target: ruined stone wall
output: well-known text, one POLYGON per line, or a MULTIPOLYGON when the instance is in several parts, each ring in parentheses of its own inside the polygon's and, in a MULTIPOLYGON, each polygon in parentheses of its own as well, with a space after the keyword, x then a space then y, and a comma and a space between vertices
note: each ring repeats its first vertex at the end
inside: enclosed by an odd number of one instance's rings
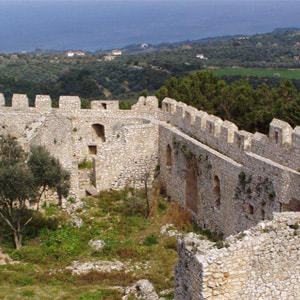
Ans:
POLYGON ((178 249, 180 257, 176 272, 176 291, 175 300, 220 299, 240 299, 244 300, 259 299, 300 299, 300 293, 300 220, 300 213, 277 213, 272 221, 261 222, 257 226, 235 236, 231 236, 225 240, 223 248, 218 248, 210 241, 187 237, 179 242, 178 249))
POLYGON ((13 95, 12 107, 5 107, 4 95, 0 94, 0 134, 10 134, 17 138, 24 148, 28 150, 34 144, 45 146, 62 164, 71 174, 71 196, 81 197, 86 195, 86 190, 89 184, 94 186, 99 191, 112 188, 118 189, 127 186, 141 187, 146 173, 153 177, 154 171, 158 163, 158 125, 150 121, 162 113, 154 106, 158 99, 147 100, 147 104, 141 106, 141 109, 137 108, 133 111, 119 110, 117 101, 92 101, 90 109, 81 109, 80 98, 62 96, 59 101, 59 108, 52 108, 50 96, 36 96, 35 107, 29 107, 27 95, 13 95), (92 166, 85 170, 79 170, 78 165, 84 161, 92 162, 92 166))
POLYGON ((159 152, 162 183, 172 199, 177 200, 185 207, 189 209, 198 223, 205 228, 227 235, 235 233, 253 226, 262 219, 271 219, 273 212, 286 211, 300 211, 300 179, 299 166, 300 162, 298 138, 298 126, 293 130, 287 123, 274 119, 270 126, 270 137, 265 136, 258 133, 254 134, 239 130, 234 124, 188 106, 171 99, 164 99, 162 108, 165 113, 165 120, 160 127, 159 152), (172 166, 167 164, 167 152, 172 156, 172 166))
MULTIPOLYGON (((190 212, 197 223, 204 228, 229 236, 254 226, 263 219, 272 219, 273 212, 290 211, 300 211, 300 127, 293 129, 287 123, 274 119, 270 126, 269 136, 258 133, 253 134, 239 130, 234 124, 170 99, 163 100, 162 110, 158 109, 158 100, 154 97, 141 97, 131 110, 119 110, 117 101, 92 101, 90 109, 81 109, 80 98, 62 96, 59 101, 59 108, 52 108, 50 96, 36 96, 35 107, 29 107, 26 95, 13 95, 12 107, 6 107, 4 96, 0 93, 0 134, 10 134, 17 138, 27 151, 34 144, 45 146, 71 174, 71 195, 78 198, 90 193, 108 189, 120 189, 126 186, 143 187, 146 176, 150 185, 156 170, 160 170, 161 185, 171 200, 177 201, 190 212)), ((183 240, 179 245, 180 258, 176 273, 176 299, 300 299, 299 231, 300 215, 291 213, 275 214, 274 221, 267 221, 241 234, 227 239, 224 248, 218 249, 211 242, 192 239, 183 240)))
POLYGON ((145 178, 150 173, 150 183, 156 167, 160 166, 160 179, 163 187, 172 200, 179 201, 182 206, 190 210, 194 218, 201 226, 228 236, 253 226, 263 219, 271 219, 273 212, 286 211, 300 211, 300 178, 299 127, 292 129, 289 124, 275 119, 271 124, 269 137, 258 133, 254 134, 239 130, 234 124, 168 98, 163 101, 162 110, 158 109, 158 100, 154 97, 141 97, 131 110, 119 110, 117 101, 91 101, 91 109, 81 109, 79 97, 60 97, 59 108, 52 108, 50 96, 36 96, 35 107, 28 107, 28 98, 24 95, 13 95, 12 107, 5 107, 4 95, 0 95, 0 134, 10 134, 17 137, 27 151, 32 144, 43 145, 60 160, 63 165, 71 174, 71 196, 84 197, 90 184, 97 191, 108 189, 119 189, 127 186, 142 187, 145 178), (79 170, 78 165, 85 161, 91 162, 88 169, 79 170))

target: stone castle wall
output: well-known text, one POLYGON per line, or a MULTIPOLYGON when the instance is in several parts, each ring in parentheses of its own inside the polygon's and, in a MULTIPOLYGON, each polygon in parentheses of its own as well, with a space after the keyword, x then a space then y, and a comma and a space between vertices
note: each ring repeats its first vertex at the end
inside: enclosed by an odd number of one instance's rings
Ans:
POLYGON ((52 108, 50 96, 36 96, 35 107, 29 107, 26 95, 13 95, 11 107, 5 107, 4 95, 0 94, 0 134, 10 134, 18 138, 26 150, 33 144, 43 145, 62 162, 63 166, 71 172, 72 195, 80 197, 86 195, 92 186, 98 191, 109 189, 119 189, 127 186, 142 187, 145 176, 149 173, 151 177, 159 164, 161 184, 172 200, 178 201, 191 212, 194 218, 201 226, 228 236, 253 226, 263 219, 270 219, 273 213, 287 210, 300 211, 300 132, 299 127, 292 129, 289 124, 275 119, 270 125, 270 132, 269 136, 241 131, 233 124, 169 98, 164 99, 162 109, 158 109, 158 100, 154 97, 141 97, 131 110, 120 110, 117 101, 91 101, 91 109, 81 109, 79 97, 70 97, 62 96, 59 101, 59 108, 52 108), (91 169, 79 170, 80 163, 86 160, 93 162, 91 169))
POLYGON ((202 227, 227 236, 241 232, 254 226, 262 220, 271 220, 275 213, 275 220, 266 222, 236 237, 227 239, 227 247, 217 250, 212 243, 200 241, 182 241, 179 246, 180 258, 176 274, 176 299, 299 299, 299 293, 299 234, 298 225, 300 218, 298 214, 288 213, 276 214, 283 211, 300 212, 300 126, 293 129, 287 123, 274 119, 270 126, 269 136, 258 133, 253 134, 240 130, 232 123, 167 98, 162 102, 162 109, 158 109, 158 100, 154 97, 141 97, 131 110, 120 110, 117 101, 91 101, 91 109, 81 109, 80 98, 62 96, 59 101, 59 108, 52 108, 50 96, 36 96, 35 107, 29 107, 27 95, 13 95, 11 108, 6 106, 4 96, 0 93, 0 135, 9 134, 17 138, 27 151, 31 145, 43 145, 54 155, 71 174, 71 195, 77 198, 109 189, 120 189, 126 186, 141 188, 148 177, 150 182, 159 168, 161 187, 173 201, 177 201, 192 214, 195 221, 202 227), (84 160, 90 162, 88 168, 82 168, 84 160))
POLYGON ((234 124, 188 106, 168 98, 163 101, 163 108, 166 122, 160 128, 159 151, 162 183, 172 199, 177 200, 191 211, 196 221, 203 227, 227 235, 239 232, 257 224, 260 220, 272 218, 273 212, 288 211, 300 211, 300 177, 299 126, 293 130, 287 123, 274 119, 270 126, 270 132, 269 137, 258 133, 254 134, 239 130, 234 124), (171 156, 171 164, 167 164, 168 156, 171 156))
POLYGON ((275 215, 273 220, 260 223, 249 230, 228 238, 225 242, 223 248, 218 248, 211 242, 190 237, 186 237, 179 242, 179 262, 176 269, 176 291, 175 296, 176 300, 233 299, 259 299, 263 300, 267 299, 294 300, 300 298, 300 226, 300 213, 280 213, 275 215))
POLYGON ((136 107, 133 111, 119 110, 118 101, 92 101, 90 109, 81 109, 80 98, 62 96, 59 101, 59 108, 52 108, 50 96, 36 96, 35 107, 29 107, 27 95, 13 95, 11 108, 5 106, 4 96, 0 93, 0 134, 9 134, 17 138, 26 150, 29 150, 30 146, 36 144, 45 146, 51 153, 59 159, 62 164, 71 174, 71 195, 77 197, 85 196, 91 185, 98 191, 112 188, 117 189, 127 186, 142 187, 145 175, 149 173, 152 178, 158 163, 158 124, 151 122, 152 118, 158 118, 159 110, 153 111, 151 100, 140 109, 136 107), (80 163, 86 160, 93 162, 92 169, 79 170, 80 163))

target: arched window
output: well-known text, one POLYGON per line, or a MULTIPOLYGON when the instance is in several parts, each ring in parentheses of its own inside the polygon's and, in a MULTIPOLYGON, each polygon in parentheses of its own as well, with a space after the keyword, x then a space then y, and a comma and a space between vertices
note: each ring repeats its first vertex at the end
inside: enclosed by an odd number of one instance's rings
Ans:
POLYGON ((221 195, 220 180, 218 176, 216 176, 218 175, 214 176, 214 190, 215 202, 215 206, 218 208, 220 208, 221 204, 221 195))
POLYGON ((171 167, 172 165, 172 149, 170 145, 167 145, 166 156, 166 162, 167 166, 171 167))
POLYGON ((99 138, 103 141, 101 142, 105 142, 105 129, 103 125, 99 124, 93 124, 92 127, 96 138, 99 138))
POLYGON ((279 132, 277 131, 276 130, 274 135, 275 141, 275 143, 278 144, 279 142, 279 132))

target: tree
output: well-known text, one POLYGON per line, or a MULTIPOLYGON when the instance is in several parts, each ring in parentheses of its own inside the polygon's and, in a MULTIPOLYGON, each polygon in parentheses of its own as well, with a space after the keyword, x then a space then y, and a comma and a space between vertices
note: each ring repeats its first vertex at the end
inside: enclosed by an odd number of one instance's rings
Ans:
POLYGON ((62 197, 67 197, 69 193, 70 185, 69 181, 70 177, 69 173, 63 169, 58 159, 54 158, 44 147, 40 146, 31 146, 31 154, 29 158, 28 164, 32 173, 34 177, 35 185, 39 187, 39 192, 36 199, 37 206, 37 210, 39 210, 39 205, 42 197, 47 189, 53 190, 57 192, 59 200, 59 204, 61 207, 62 197))
POLYGON ((37 187, 34 183, 34 179, 32 174, 25 162, 26 155, 24 151, 12 137, 8 136, 8 137, 0 139, 0 216, 12 231, 16 249, 19 249, 22 245, 22 233, 27 224, 32 220, 31 214, 28 214, 27 201, 35 198, 35 195, 37 191, 37 187))
POLYGON ((67 197, 70 189, 70 174, 63 168, 58 160, 50 155, 50 154, 45 148, 38 146, 32 147, 29 156, 12 136, 6 136, 0 138, 0 218, 5 222, 12 232, 16 249, 20 249, 22 245, 23 232, 25 227, 32 221, 33 209, 28 208, 30 203, 37 203, 39 208, 39 203, 43 194, 47 188, 51 189, 57 192, 60 206, 62 201, 62 197, 67 197))
POLYGON ((59 180, 57 181, 56 186, 55 186, 58 197, 58 205, 61 206, 62 206, 62 200, 63 196, 65 198, 68 196, 70 188, 70 176, 69 172, 65 171, 61 166, 58 169, 58 171, 57 176, 59 180))

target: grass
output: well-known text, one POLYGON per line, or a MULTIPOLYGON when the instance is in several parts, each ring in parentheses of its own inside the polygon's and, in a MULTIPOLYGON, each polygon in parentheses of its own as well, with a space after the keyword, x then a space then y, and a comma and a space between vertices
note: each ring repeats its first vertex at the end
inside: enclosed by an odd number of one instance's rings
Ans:
POLYGON ((78 168, 81 170, 87 169, 89 170, 93 168, 93 162, 88 160, 85 157, 85 159, 81 161, 78 165, 78 168))
POLYGON ((245 77, 274 78, 288 79, 290 80, 295 79, 299 80, 300 78, 300 69, 282 69, 260 68, 250 68, 235 67, 231 68, 223 68, 212 70, 213 74, 220 77, 227 76, 238 76, 245 77))
POLYGON ((172 218, 178 229, 189 229, 193 228, 185 213, 178 207, 159 198, 156 211, 151 213, 151 218, 145 218, 146 212, 146 204, 144 191, 125 190, 118 192, 109 191, 103 193, 97 198, 89 197, 85 199, 85 210, 80 214, 84 221, 84 226, 79 229, 71 227, 67 218, 64 214, 54 207, 46 208, 43 215, 37 215, 28 229, 30 233, 26 239, 24 247, 20 250, 14 250, 8 235, 2 237, 0 244, 14 259, 19 260, 19 264, 0 267, 0 299, 77 299, 81 300, 90 299, 121 299, 122 295, 115 287, 119 286, 124 287, 130 285, 140 279, 150 279, 158 291, 174 287, 174 268, 177 259, 176 244, 175 238, 160 236, 160 228, 172 218), (64 269, 75 260, 83 261, 100 260, 121 260, 130 270, 128 274, 123 271, 106 274, 92 272, 83 276, 73 276, 64 269), (92 239, 101 239, 105 241, 106 245, 102 252, 94 252, 87 243, 92 239))

